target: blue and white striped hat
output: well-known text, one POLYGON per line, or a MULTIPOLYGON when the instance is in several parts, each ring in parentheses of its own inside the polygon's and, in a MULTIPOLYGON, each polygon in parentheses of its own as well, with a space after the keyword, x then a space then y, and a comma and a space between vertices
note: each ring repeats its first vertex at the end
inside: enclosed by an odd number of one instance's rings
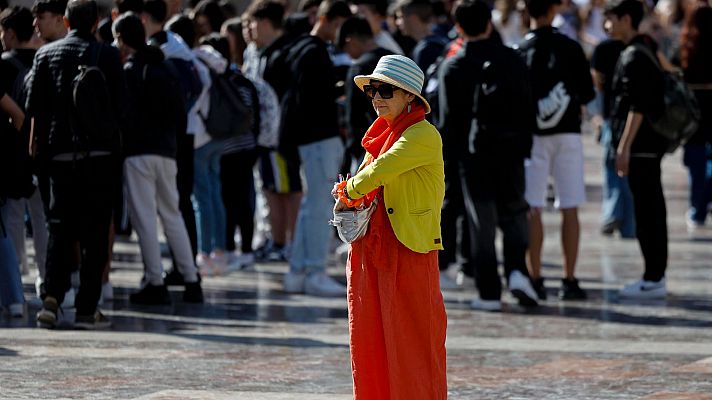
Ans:
POLYGON ((388 55, 382 57, 371 75, 361 75, 354 77, 354 81, 359 88, 363 91, 363 87, 368 84, 371 80, 375 80, 391 84, 417 96, 425 104, 425 114, 430 113, 431 109, 429 104, 421 94, 424 82, 424 73, 413 60, 401 55, 388 55))

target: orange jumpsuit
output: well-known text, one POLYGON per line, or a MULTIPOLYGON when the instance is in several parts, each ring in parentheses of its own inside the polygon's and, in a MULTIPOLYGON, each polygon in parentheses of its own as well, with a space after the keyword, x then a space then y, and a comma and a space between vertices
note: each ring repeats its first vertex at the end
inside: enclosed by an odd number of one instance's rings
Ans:
POLYGON ((437 251, 422 254, 411 251, 397 240, 385 211, 386 207, 382 200, 371 218, 366 236, 351 246, 346 267, 351 359, 354 388, 354 399, 359 400, 438 400, 447 398, 445 338, 447 321, 442 295, 439 286, 439 275, 437 251))

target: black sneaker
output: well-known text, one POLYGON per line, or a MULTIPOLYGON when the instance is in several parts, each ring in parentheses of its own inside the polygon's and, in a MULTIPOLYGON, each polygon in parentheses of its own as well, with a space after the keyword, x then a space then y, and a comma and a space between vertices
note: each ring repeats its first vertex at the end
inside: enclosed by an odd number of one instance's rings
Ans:
POLYGON ((164 277, 164 285, 169 286, 183 286, 185 283, 182 274, 174 267, 170 272, 166 273, 164 277))
POLYGON ((609 222, 602 225, 601 230, 601 234, 604 236, 612 236, 616 230, 618 230, 619 226, 619 222, 615 220, 610 222, 609 222))
POLYGON ((78 329, 94 330, 107 329, 111 327, 112 325, 111 321, 98 310, 92 315, 76 315, 74 327, 78 329))
POLYGON ((148 284, 136 293, 131 294, 129 298, 131 303, 141 305, 169 305, 172 303, 170 295, 165 285, 156 286, 148 284))
POLYGON ((532 285, 537 294, 538 299, 543 301, 547 299, 547 294, 546 289, 544 285, 544 278, 539 278, 535 280, 533 280, 532 285))
POLYGON ((585 291, 579 287, 578 280, 574 278, 570 279, 562 279, 562 283, 561 288, 559 291, 559 299, 564 300, 584 300, 588 297, 585 291))
POLYGON ((44 298, 42 309, 36 315, 38 327, 43 328, 51 329, 56 327, 58 319, 59 306, 56 299, 50 296, 46 296, 45 300, 44 298))
MULTIPOLYGON (((184 279, 181 273, 174 267, 170 272, 164 274, 164 285, 169 286, 184 286, 185 284, 184 279)), ((201 282, 202 279, 199 272, 198 274, 198 282, 201 282)))
POLYGON ((183 301, 190 303, 203 303, 204 299, 202 290, 200 282, 195 282, 191 283, 185 283, 185 289, 183 295, 183 301))

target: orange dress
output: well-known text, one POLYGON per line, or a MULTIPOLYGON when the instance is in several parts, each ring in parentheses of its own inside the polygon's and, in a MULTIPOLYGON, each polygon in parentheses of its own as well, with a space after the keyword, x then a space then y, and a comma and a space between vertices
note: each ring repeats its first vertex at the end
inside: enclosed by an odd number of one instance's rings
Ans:
POLYGON ((359 400, 438 400, 447 398, 445 341, 447 321, 443 300, 439 285, 439 275, 437 250, 422 254, 411 251, 398 241, 385 211, 386 207, 381 200, 370 221, 366 236, 350 246, 348 261, 346 266, 351 360, 354 385, 354 399, 359 400))

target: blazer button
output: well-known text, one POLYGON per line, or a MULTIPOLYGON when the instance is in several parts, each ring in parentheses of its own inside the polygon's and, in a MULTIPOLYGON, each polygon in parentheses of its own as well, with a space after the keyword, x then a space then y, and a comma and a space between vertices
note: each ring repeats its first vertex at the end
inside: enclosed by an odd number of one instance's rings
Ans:
POLYGON ((388 208, 387 210, 388 214, 393 214, 394 212, 393 208, 388 208))

